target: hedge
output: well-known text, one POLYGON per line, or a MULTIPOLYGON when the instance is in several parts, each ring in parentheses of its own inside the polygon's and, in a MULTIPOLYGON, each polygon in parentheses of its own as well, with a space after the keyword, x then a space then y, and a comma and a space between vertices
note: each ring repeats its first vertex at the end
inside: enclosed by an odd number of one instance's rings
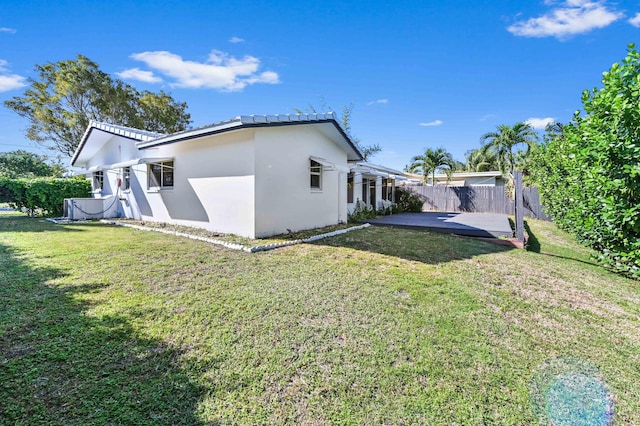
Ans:
POLYGON ((42 210, 44 215, 59 216, 63 213, 63 201, 65 198, 82 197, 86 197, 90 196, 91 190, 91 183, 83 176, 62 179, 56 178, 46 178, 20 179, 0 178, 0 202, 8 203, 15 208, 23 208, 28 209, 31 214, 36 210, 42 210))

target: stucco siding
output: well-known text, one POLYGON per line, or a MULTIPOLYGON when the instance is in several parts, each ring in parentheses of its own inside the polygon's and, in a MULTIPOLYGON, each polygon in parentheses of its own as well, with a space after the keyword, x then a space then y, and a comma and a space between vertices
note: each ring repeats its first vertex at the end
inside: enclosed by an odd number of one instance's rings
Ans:
POLYGON ((111 164, 136 158, 140 155, 140 151, 136 148, 134 140, 128 139, 114 134, 87 163, 85 168, 89 168, 95 166, 101 166, 107 164, 111 164))
POLYGON ((256 178, 255 182, 256 236, 260 237, 335 224, 347 220, 346 192, 347 176, 346 171, 322 171, 322 189, 318 190, 310 188, 310 156, 322 158, 342 168, 347 167, 347 157, 344 151, 312 126, 283 126, 271 128, 261 128, 256 130, 255 146, 256 152, 256 178))
POLYGON ((134 210, 139 211, 142 219, 199 227, 220 233, 232 233, 243 236, 254 237, 254 166, 253 131, 247 130, 168 145, 157 150, 146 150, 145 156, 174 158, 174 188, 155 190, 148 189, 147 167, 135 166, 135 175, 143 194, 135 193, 136 205, 134 210))

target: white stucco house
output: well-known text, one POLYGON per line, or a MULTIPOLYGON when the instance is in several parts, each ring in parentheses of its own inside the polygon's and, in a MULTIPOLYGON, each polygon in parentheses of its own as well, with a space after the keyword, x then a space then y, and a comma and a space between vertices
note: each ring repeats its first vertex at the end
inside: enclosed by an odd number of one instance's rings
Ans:
POLYGON ((74 199, 65 201, 65 215, 73 219, 100 217, 121 217, 197 227, 216 232, 229 233, 255 238, 346 222, 348 210, 347 189, 351 163, 361 161, 362 155, 333 113, 292 115, 244 116, 173 134, 165 135, 98 122, 90 123, 71 161, 72 166, 81 168, 92 177, 93 197, 89 199, 74 199))

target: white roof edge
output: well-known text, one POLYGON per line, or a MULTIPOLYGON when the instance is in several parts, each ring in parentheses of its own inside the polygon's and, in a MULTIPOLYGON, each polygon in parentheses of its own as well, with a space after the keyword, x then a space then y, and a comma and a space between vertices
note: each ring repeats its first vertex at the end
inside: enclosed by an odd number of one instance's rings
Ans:
POLYGON ((385 172, 392 175, 399 175, 401 176, 405 174, 401 171, 384 166, 366 162, 362 161, 352 163, 354 169, 359 167, 366 169, 372 169, 385 172))
POLYGON ((206 126, 184 131, 137 143, 136 146, 141 149, 159 144, 171 143, 171 142, 184 139, 192 139, 208 132, 225 130, 242 125, 241 117, 236 117, 236 118, 206 126))
POLYGON ((88 138, 92 130, 95 129, 116 135, 121 136, 140 141, 147 141, 164 136, 164 134, 133 128, 106 123, 94 120, 90 120, 77 148, 71 159, 70 164, 74 165, 88 138))
POLYGON ((282 123, 306 121, 314 122, 315 121, 338 120, 336 114, 332 111, 327 113, 297 114, 284 114, 262 115, 244 115, 237 118, 244 124, 252 124, 275 123, 282 123))
POLYGON ((342 126, 334 112, 327 113, 301 114, 247 115, 241 115, 229 120, 219 122, 193 129, 140 142, 136 144, 138 149, 144 149, 158 145, 181 141, 187 139, 193 139, 202 135, 230 130, 235 127, 283 123, 296 124, 303 124, 324 123, 332 120, 339 128, 345 137, 352 150, 361 158, 362 155, 351 137, 342 126))
POLYGON ((123 136, 134 139, 145 140, 155 139, 156 138, 165 136, 165 134, 154 132, 123 126, 122 126, 91 120, 87 129, 94 128, 101 130, 114 134, 123 136))
POLYGON ((330 112, 322 114, 284 114, 262 115, 240 115, 232 119, 207 125, 193 129, 180 132, 169 135, 165 135, 138 143, 137 147, 141 149, 159 144, 163 144, 185 139, 197 138, 200 135, 212 132, 227 130, 244 125, 257 125, 281 123, 317 122, 331 120, 338 122, 335 113, 330 112))

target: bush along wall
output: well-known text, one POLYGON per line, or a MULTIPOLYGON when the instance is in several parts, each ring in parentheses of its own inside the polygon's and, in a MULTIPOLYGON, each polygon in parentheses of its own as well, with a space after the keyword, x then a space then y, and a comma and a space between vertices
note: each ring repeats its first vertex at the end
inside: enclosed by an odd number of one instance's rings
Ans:
POLYGON ((0 178, 0 202, 6 202, 16 208, 23 208, 28 210, 32 216, 36 210, 41 210, 44 215, 53 216, 60 216, 63 211, 63 203, 65 198, 84 197, 89 197, 91 192, 91 183, 83 176, 63 179, 53 178, 16 179, 0 178))
POLYGON ((579 240, 598 251, 600 259, 614 270, 640 279, 640 126, 640 109, 637 104, 640 93, 640 55, 631 44, 627 57, 603 74, 602 87, 584 92, 582 97, 584 114, 576 113, 572 122, 564 126, 563 132, 552 138, 540 153, 534 173, 545 205, 559 227, 573 232, 579 240))
POLYGON ((398 204, 400 212, 422 212, 424 201, 417 195, 413 193, 408 190, 401 188, 396 188, 396 203, 398 204))

